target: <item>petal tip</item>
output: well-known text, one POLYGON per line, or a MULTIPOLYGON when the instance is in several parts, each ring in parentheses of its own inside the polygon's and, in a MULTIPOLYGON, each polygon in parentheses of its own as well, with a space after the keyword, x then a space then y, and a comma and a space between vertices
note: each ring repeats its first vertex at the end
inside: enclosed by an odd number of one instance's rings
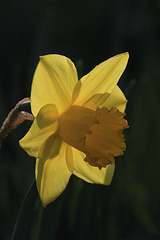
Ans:
POLYGON ((25 147, 24 148, 25 140, 25 136, 19 140, 19 143, 20 147, 24 149, 25 147))
POLYGON ((129 58, 129 52, 125 52, 120 55, 124 55, 122 56, 125 57, 127 61, 129 58))
POLYGON ((39 56, 39 62, 43 61, 45 58, 45 56, 48 56, 46 55, 42 56, 39 56))
POLYGON ((121 65, 121 67, 122 65, 124 69, 122 70, 124 71, 127 65, 129 58, 129 52, 126 52, 119 54, 114 57, 118 57, 119 62, 120 60, 121 65))
POLYGON ((120 56, 127 59, 129 58, 129 52, 124 52, 119 54, 116 56, 120 56))
POLYGON ((19 144, 22 149, 22 143, 21 145, 22 140, 23 139, 19 140, 19 144))

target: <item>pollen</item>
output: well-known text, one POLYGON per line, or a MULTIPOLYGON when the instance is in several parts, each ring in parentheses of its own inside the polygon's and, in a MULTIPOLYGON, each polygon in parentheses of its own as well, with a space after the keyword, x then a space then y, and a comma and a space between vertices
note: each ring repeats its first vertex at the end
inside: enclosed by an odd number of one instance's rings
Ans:
POLYGON ((84 161, 88 162, 92 166, 96 167, 101 168, 114 163, 114 157, 122 155, 126 147, 124 140, 123 129, 127 128, 128 126, 127 122, 124 118, 125 114, 120 112, 117 108, 112 108, 110 111, 106 108, 99 108, 95 111, 91 109, 80 106, 72 105, 69 110, 62 114, 59 119, 59 126, 57 132, 60 138, 68 144, 86 154, 84 161))

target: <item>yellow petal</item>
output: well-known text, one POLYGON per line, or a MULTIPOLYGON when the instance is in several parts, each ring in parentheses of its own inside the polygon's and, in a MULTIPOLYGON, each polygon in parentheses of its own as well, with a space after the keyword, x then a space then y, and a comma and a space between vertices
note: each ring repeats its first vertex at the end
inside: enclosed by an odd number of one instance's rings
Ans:
POLYGON ((63 56, 54 54, 52 55, 48 55, 41 57, 35 72, 33 79, 31 91, 31 106, 33 115, 36 116, 40 109, 42 107, 47 104, 55 104, 60 114, 68 108, 71 103, 72 97, 72 92, 78 80, 77 73, 75 66, 71 60, 63 56))
POLYGON ((66 162, 66 152, 67 144, 63 142, 58 138, 57 138, 54 144, 49 156, 47 158, 41 159, 36 159, 36 174, 37 186, 40 197, 44 207, 48 204, 55 200, 64 190, 68 182, 71 175, 71 173, 68 168, 66 162))
MULTIPOLYGON (((102 95, 100 95, 106 93, 110 94, 113 90, 122 74, 126 67, 128 60, 129 56, 128 53, 124 53, 115 56, 102 63, 98 65, 90 72, 82 78, 81 79, 76 85, 73 94, 73 101, 75 105, 79 105, 88 107, 90 107, 85 105, 95 95, 99 96, 101 99, 102 95)), ((95 101, 98 101, 97 97, 95 101)))
POLYGON ((118 86, 116 86, 110 95, 106 100, 107 101, 102 102, 104 103, 100 105, 100 108, 105 107, 109 109, 109 111, 112 107, 116 107, 120 112, 124 112, 126 107, 127 102, 127 98, 126 100, 125 96, 118 86))
POLYGON ((54 134, 58 127, 58 123, 57 119, 58 117, 58 113, 55 105, 51 104, 47 104, 49 105, 44 106, 39 112, 32 125, 28 132, 20 141, 20 146, 30 155, 36 157, 38 157, 41 146, 46 139, 50 136, 54 134))
POLYGON ((103 104, 110 95, 110 93, 105 92, 104 94, 100 93, 94 95, 88 100, 87 100, 83 106, 90 109, 95 110, 102 104, 103 104))
POLYGON ((109 165, 105 168, 100 169, 96 167, 91 166, 91 165, 84 161, 84 159, 86 156, 84 153, 72 147, 69 148, 72 148, 72 156, 73 158, 72 163, 74 166, 74 170, 73 174, 82 179, 90 183, 94 183, 108 185, 110 184, 113 176, 115 166, 114 164, 110 165, 109 165))
POLYGON ((56 140, 57 136, 56 131, 55 134, 53 134, 46 139, 41 145, 40 150, 39 148, 39 153, 37 157, 39 158, 43 158, 47 157, 50 153, 52 147, 56 140))

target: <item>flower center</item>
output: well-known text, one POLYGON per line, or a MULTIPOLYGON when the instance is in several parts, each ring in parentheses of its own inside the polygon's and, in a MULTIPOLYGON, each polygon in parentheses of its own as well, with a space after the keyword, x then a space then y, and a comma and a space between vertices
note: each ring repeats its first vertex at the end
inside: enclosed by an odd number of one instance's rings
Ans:
POLYGON ((120 112, 115 108, 109 110, 106 108, 99 109, 98 107, 96 111, 80 106, 72 105, 69 110, 60 116, 59 121, 58 134, 61 139, 70 145, 85 153, 87 158, 83 159, 92 166, 98 167, 100 169, 107 166, 109 164, 114 164, 114 157, 117 156, 122 155, 126 147, 124 142, 123 129, 128 127, 127 121, 123 118, 125 114, 120 112))

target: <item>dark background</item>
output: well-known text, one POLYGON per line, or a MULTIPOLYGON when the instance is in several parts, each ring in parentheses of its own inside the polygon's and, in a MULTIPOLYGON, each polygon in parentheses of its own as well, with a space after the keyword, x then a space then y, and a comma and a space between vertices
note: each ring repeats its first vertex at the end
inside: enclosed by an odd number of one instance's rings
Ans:
MULTIPOLYGON (((32 77, 40 55, 51 53, 57 53, 67 56, 76 64, 80 77, 88 72, 96 65, 112 56, 127 51, 131 54, 127 68, 120 81, 119 85, 128 98, 127 113, 126 117, 131 127, 124 132, 127 140, 127 149, 124 156, 116 159, 116 170, 112 183, 109 187, 89 184, 73 176, 63 194, 44 210, 38 198, 23 221, 20 239, 39 240, 44 239, 48 240, 53 239, 59 240, 65 237, 77 240, 81 239, 110 240, 158 239, 160 234, 160 107, 160 62, 159 58, 160 50, 160 0, 136 0, 132 1, 126 0, 77 0, 32 0, 13 0, 1 0, 0 5, 0 126, 9 112, 19 100, 30 95, 32 77)), ((23 198, 34 177, 34 166, 35 160, 26 154, 19 146, 18 142, 27 131, 31 123, 26 122, 13 131, 3 142, 0 152, 0 239, 8 240, 11 236, 23 198)))

